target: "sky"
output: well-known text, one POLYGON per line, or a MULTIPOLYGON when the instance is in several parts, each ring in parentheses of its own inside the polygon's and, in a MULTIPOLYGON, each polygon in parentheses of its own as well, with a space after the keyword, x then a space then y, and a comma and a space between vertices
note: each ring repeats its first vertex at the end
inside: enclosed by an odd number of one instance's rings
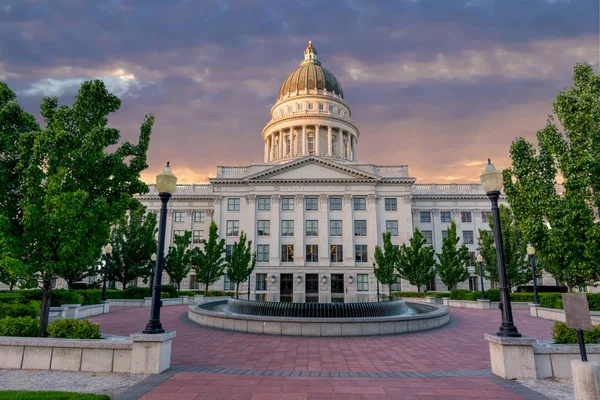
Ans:
POLYGON ((42 97, 57 96, 61 104, 71 104, 82 81, 100 78, 122 101, 121 109, 110 117, 110 125, 121 130, 122 139, 136 142, 145 113, 157 115, 147 159, 149 167, 142 178, 151 184, 168 159, 180 183, 204 183, 216 174, 216 165, 244 165, 263 161, 262 128, 267 124, 282 81, 300 64, 307 41, 312 40, 323 66, 337 76, 361 133, 358 145, 359 161, 388 165, 409 164, 409 173, 420 183, 478 182, 488 156, 499 169, 510 166, 509 146, 516 136, 534 140, 536 131, 543 127, 557 93, 572 84, 573 66, 579 62, 591 63, 597 73, 599 61, 599 0, 583 0, 175 0, 0 0, 0 79, 8 83, 25 109, 38 117, 42 97))

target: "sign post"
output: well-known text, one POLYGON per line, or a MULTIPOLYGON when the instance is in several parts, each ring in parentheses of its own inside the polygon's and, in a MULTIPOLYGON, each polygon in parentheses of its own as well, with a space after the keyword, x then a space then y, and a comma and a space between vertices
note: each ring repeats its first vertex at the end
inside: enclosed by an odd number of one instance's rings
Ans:
POLYGON ((590 316, 586 293, 581 294, 562 294, 566 321, 568 328, 576 329, 581 355, 581 359, 583 362, 587 362, 587 354, 583 334, 583 330, 591 330, 593 329, 590 316))

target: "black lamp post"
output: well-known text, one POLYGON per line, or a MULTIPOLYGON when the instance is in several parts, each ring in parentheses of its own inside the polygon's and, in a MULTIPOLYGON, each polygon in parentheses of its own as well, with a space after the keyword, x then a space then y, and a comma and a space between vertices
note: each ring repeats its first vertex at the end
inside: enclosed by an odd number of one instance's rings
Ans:
POLYGON ((110 243, 106 245, 104 249, 105 259, 104 273, 103 280, 103 285, 102 292, 101 301, 107 301, 106 294, 107 277, 108 273, 108 265, 110 257, 110 255, 112 252, 112 246, 110 243))
POLYGON ((377 289, 377 300, 379 303, 380 297, 379 283, 378 276, 378 269, 379 268, 375 269, 375 273, 377 289))
POLYGON ((533 246, 529 245, 527 247, 527 252, 531 266, 534 295, 534 303, 539 305, 538 291, 536 275, 535 268, 534 255, 535 257, 535 249, 533 246))
POLYGON ((248 302, 250 299, 250 287, 251 281, 250 283, 251 278, 251 274, 249 272, 248 275, 248 280, 247 297, 248 302))
POLYGON ((167 209, 167 204, 176 187, 177 179, 170 169, 169 161, 167 165, 161 173, 157 175, 156 188, 159 193, 159 197, 161 201, 161 205, 159 226, 158 249, 157 259, 154 278, 152 284, 152 298, 150 318, 143 333, 148 334, 157 334, 165 332, 160 321, 160 310, 162 303, 160 298, 161 294, 161 285, 164 260, 164 251, 166 227, 167 209))
POLYGON ((483 261, 483 258, 481 254, 478 254, 476 258, 479 266, 479 270, 481 289, 481 299, 484 300, 486 299, 485 294, 484 288, 483 271, 482 265, 483 261))
POLYGON ((154 279, 156 266, 156 262, 157 258, 156 253, 153 253, 151 256, 151 270, 149 282, 149 286, 151 289, 151 291, 154 284, 154 279))
POLYGON ((481 183, 491 202, 494 234, 498 269, 500 298, 502 307, 502 323, 497 334, 498 336, 509 337, 520 337, 521 335, 514 324, 511 305, 507 284, 507 278, 504 259, 502 239, 502 235, 498 205, 498 201, 503 183, 502 173, 496 169, 488 158, 488 163, 485 170, 481 176, 481 183))

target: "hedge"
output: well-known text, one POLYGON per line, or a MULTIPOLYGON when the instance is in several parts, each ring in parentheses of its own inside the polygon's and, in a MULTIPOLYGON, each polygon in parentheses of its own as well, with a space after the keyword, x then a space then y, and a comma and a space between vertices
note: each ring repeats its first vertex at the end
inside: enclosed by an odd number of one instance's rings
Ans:
POLYGON ((0 303, 0 318, 9 317, 28 317, 37 318, 39 314, 40 310, 40 302, 34 300, 26 304, 14 303, 0 303))
POLYGON ((35 337, 37 333, 39 322, 37 318, 29 317, 5 317, 0 320, 0 336, 30 337, 35 337))
POLYGON ((106 395, 102 395, 83 393, 64 392, 56 391, 0 391, 0 398, 4 400, 110 400, 110 397, 106 395))
POLYGON ((409 298, 417 298, 434 297, 439 298, 450 297, 450 292, 394 292, 393 291, 392 296, 398 297, 409 298))
MULTIPOLYGON (((235 292, 228 291, 212 290, 207 291, 199 290, 190 290, 186 291, 178 291, 178 296, 193 296, 197 295, 214 296, 235 296, 235 292)), ((248 293, 239 293, 239 295, 243 295, 248 293)))
POLYGON ((100 339, 100 330, 99 325, 87 320, 65 319, 59 319, 50 323, 47 329, 49 337, 56 338, 85 339, 100 339))
MULTIPOLYGON (((569 328, 565 322, 555 322, 555 323, 552 329, 552 335, 554 343, 561 344, 577 344, 578 342, 576 331, 575 329, 569 328)), ((583 331, 584 341, 587 344, 593 344, 597 343, 600 338, 600 325, 595 325, 591 331, 583 331)))

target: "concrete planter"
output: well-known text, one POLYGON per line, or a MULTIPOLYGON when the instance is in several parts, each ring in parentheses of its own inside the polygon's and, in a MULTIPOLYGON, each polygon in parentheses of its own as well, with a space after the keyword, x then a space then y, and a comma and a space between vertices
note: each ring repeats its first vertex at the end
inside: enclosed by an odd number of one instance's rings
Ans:
MULTIPOLYGON (((531 303, 528 304, 531 316, 551 320, 565 322, 566 318, 564 312, 564 310, 560 309, 545 308, 535 304, 531 303)), ((595 325, 600 325, 600 312, 593 311, 590 312, 592 324, 595 325)))
MULTIPOLYGON (((448 307, 467 308, 474 309, 491 310, 495 310, 500 308, 500 302, 491 301, 486 299, 485 300, 479 299, 477 301, 459 300, 454 300, 447 298, 443 298, 443 304, 448 307)), ((511 306, 513 310, 525 310, 529 309, 529 303, 521 302, 511 302, 511 306)))

